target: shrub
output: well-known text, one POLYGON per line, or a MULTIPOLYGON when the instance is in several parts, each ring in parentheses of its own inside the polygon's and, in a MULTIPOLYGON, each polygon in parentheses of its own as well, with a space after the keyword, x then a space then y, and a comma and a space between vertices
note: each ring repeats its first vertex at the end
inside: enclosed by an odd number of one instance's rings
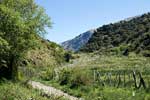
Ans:
POLYGON ((146 50, 141 52, 144 57, 150 57, 150 50, 146 50))
POLYGON ((61 70, 60 74, 59 75, 59 80, 58 80, 60 84, 61 85, 65 85, 69 84, 70 79, 72 72, 72 71, 66 68, 66 69, 61 70))
POLYGON ((54 68, 49 68, 45 71, 41 72, 40 77, 44 80, 48 81, 53 79, 54 77, 54 68))
POLYGON ((84 69, 84 71, 81 69, 74 69, 72 75, 71 79, 70 88, 76 88, 80 86, 90 85, 92 81, 91 79, 93 78, 89 77, 89 75, 87 74, 89 74, 88 70, 84 69))

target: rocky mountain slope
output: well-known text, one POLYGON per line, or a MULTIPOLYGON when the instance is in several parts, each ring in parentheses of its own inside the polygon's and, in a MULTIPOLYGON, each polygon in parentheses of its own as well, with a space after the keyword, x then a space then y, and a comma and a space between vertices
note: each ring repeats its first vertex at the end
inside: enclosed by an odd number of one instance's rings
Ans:
POLYGON ((74 51, 78 51, 83 45, 84 47, 84 43, 85 45, 91 37, 94 32, 94 30, 90 30, 86 32, 82 34, 81 34, 73 39, 66 41, 62 43, 61 44, 64 49, 74 51))

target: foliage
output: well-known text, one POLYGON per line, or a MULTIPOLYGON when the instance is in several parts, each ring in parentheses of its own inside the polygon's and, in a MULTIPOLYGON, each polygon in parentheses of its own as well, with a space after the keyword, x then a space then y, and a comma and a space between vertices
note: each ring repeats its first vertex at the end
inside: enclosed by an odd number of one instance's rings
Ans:
POLYGON ((52 80, 54 77, 55 74, 54 71, 55 73, 54 68, 50 68, 45 71, 41 72, 40 77, 41 79, 46 81, 47 80, 52 80))
POLYGON ((45 27, 50 27, 51 24, 50 21, 49 17, 45 14, 44 9, 40 7, 36 4, 35 5, 34 0, 1 0, 0 3, 0 20, 1 18, 0 27, 0 48, 2 48, 1 51, 3 51, 0 55, 0 62, 6 62, 7 68, 2 68, 3 72, 0 73, 5 73, 5 75, 4 76, 0 76, 1 77, 13 78, 15 80, 19 79, 18 78, 18 64, 20 60, 21 57, 28 51, 30 47, 34 46, 34 41, 38 33, 39 34, 45 34, 45 27))
POLYGON ((143 50, 150 50, 150 27, 149 29, 150 21, 150 13, 148 13, 137 17, 133 18, 132 19, 127 21, 125 20, 113 24, 103 25, 103 26, 98 28, 88 42, 81 50, 82 51, 88 52, 92 52, 98 50, 104 51, 111 48, 118 47, 121 45, 123 45, 125 44, 130 46, 128 48, 130 52, 133 51, 137 53, 139 53, 143 50))
POLYGON ((144 50, 146 51, 142 51, 142 55, 146 57, 150 57, 150 51, 148 50, 144 50))
POLYGON ((40 38, 36 39, 37 46, 35 47, 33 47, 29 50, 28 51, 25 55, 23 59, 22 58, 21 63, 19 69, 19 71, 24 75, 24 79, 25 77, 30 79, 33 78, 37 77, 40 78, 47 80, 45 79, 50 79, 52 75, 51 76, 51 71, 53 74, 53 69, 56 67, 61 66, 62 63, 65 63, 64 53, 65 55, 66 51, 64 49, 57 44, 52 42, 51 41, 40 38))
POLYGON ((109 52, 110 52, 115 55, 121 55, 130 47, 127 45, 120 45, 120 46, 112 48, 111 48, 109 52))
MULTIPOLYGON (((149 100, 150 98, 149 91, 148 91, 150 87, 149 82, 150 70, 149 72, 150 65, 150 61, 149 63, 150 58, 147 58, 136 54, 132 52, 128 55, 130 56, 112 55, 95 55, 94 53, 88 54, 80 54, 80 58, 74 59, 73 63, 67 67, 64 66, 64 68, 59 70, 59 79, 55 78, 50 79, 45 81, 46 80, 40 80, 45 84, 53 86, 62 90, 72 95, 83 98, 86 100, 114 100, 118 99, 123 100, 149 100), (133 80, 131 74, 131 80, 128 79, 128 74, 134 70, 139 70, 142 74, 147 86, 147 89, 140 88, 139 90, 135 89, 133 80), (126 72, 125 81, 126 79, 126 85, 124 86, 123 82, 121 82, 119 87, 117 87, 118 81, 116 81, 116 74, 120 72, 126 72), (101 76, 104 80, 105 84, 105 86, 103 86, 101 81, 99 80, 95 80, 94 77, 94 72, 95 70, 100 72, 101 76), (105 79, 105 74, 111 72, 112 74, 112 78, 111 85, 109 85, 110 80, 105 79), (134 97, 133 93, 134 94, 136 95, 134 97)), ((124 50, 124 47, 127 47, 125 46, 121 46, 119 50, 124 50)), ((124 77, 122 73, 121 78, 124 77)), ((139 80, 140 79, 136 80, 139 81, 139 80)))

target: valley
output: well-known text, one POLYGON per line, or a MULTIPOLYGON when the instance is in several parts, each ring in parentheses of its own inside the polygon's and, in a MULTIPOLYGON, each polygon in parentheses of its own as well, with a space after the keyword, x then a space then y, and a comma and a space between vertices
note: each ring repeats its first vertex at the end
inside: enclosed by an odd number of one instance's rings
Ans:
POLYGON ((48 85, 53 86, 61 90, 77 97, 80 97, 85 99, 86 100, 111 100, 115 100, 119 98, 121 99, 119 100, 134 100, 132 99, 138 100, 149 99, 149 76, 150 60, 149 58, 145 58, 141 56, 138 56, 134 54, 129 55, 129 57, 120 56, 116 56, 100 55, 98 56, 94 54, 82 54, 81 58, 77 59, 78 63, 73 64, 65 67, 65 65, 61 70, 60 68, 59 76, 55 77, 55 72, 53 78, 49 80, 45 79, 41 79, 40 82, 41 82, 48 85), (146 87, 143 87, 143 83, 139 88, 135 86, 135 82, 132 71, 135 71, 137 75, 135 76, 137 85, 139 86, 140 82, 140 78, 138 72, 138 71, 142 73, 142 78, 143 78, 146 85, 146 87), (111 73, 111 76, 107 75, 111 73), (87 59, 91 59, 92 60, 87 60, 87 59), (135 95, 132 94, 134 93, 135 95))
MULTIPOLYGON (((95 9, 96 2, 87 3, 91 1, 83 2, 84 7, 73 7, 78 2, 74 3, 68 1, 65 3, 61 1, 51 1, 52 5, 47 5, 48 0, 43 1, 35 0, 1 0, 0 3, 0 72, 0 100, 150 100, 150 13, 144 13, 134 17, 130 17, 126 19, 106 24, 103 23, 108 21, 109 17, 105 11, 100 15, 98 14, 101 10, 98 6, 103 4, 100 3, 95 9), (78 33, 72 35, 71 32, 77 32, 85 29, 86 26, 91 30, 86 31, 72 39, 64 40, 78 33), (56 14, 56 29, 51 27, 55 25, 49 16, 48 13, 56 14), (91 28, 97 26, 97 22, 100 27, 97 28, 91 28), (45 5, 46 9, 41 6, 41 4, 45 5), (86 12, 88 8, 91 12, 86 12), (62 40, 65 42, 57 43, 62 40), (84 12, 80 12, 81 8, 84 12), (70 31, 70 35, 66 34, 70 31), (86 4, 91 6, 86 7, 86 4), (61 21, 60 25, 57 24, 61 21), (91 10, 93 7, 95 10, 91 10), (54 10, 59 10, 58 12, 54 10), (56 34, 56 32, 61 34, 56 34)), ((119 16, 119 14, 113 15, 111 16, 119 16)), ((124 13, 120 18, 123 18, 124 13)))

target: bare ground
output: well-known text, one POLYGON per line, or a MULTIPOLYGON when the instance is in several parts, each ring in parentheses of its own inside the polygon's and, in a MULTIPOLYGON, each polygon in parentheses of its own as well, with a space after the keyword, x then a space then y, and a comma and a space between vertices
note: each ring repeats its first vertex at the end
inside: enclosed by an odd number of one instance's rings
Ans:
POLYGON ((52 95, 58 97, 63 97, 69 100, 83 100, 83 99, 75 97, 63 92, 64 91, 62 91, 50 86, 47 86, 39 82, 31 81, 29 81, 28 84, 32 86, 32 87, 36 89, 43 90, 41 91, 48 95, 52 95))

